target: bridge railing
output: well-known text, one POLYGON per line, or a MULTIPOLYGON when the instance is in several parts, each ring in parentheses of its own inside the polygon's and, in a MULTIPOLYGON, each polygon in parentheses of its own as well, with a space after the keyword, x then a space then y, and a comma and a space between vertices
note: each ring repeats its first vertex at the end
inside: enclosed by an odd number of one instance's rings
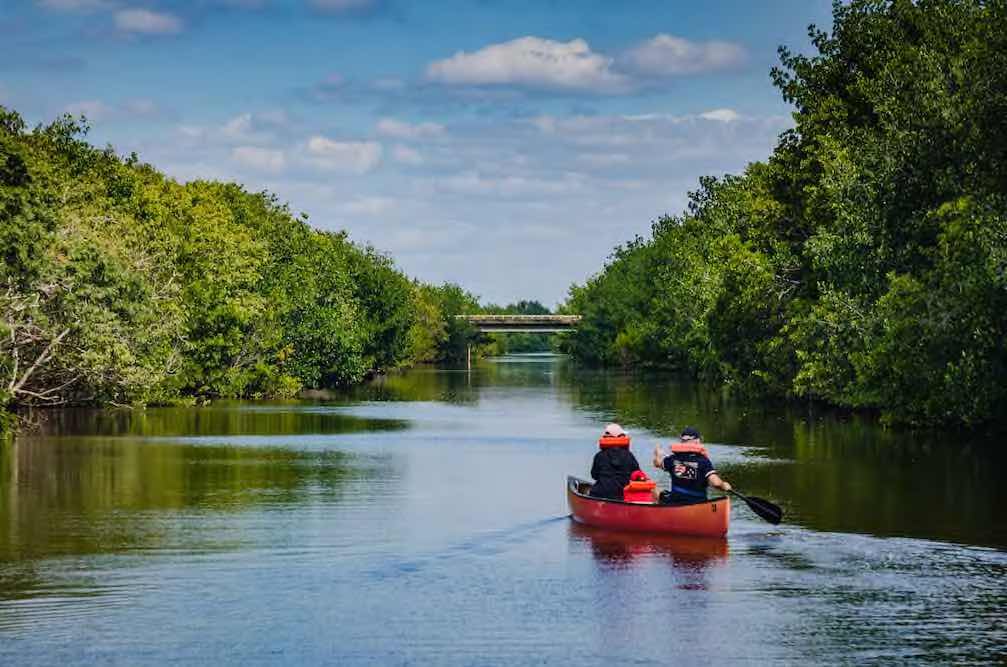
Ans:
POLYGON ((521 333, 552 333, 573 330, 582 319, 577 315, 508 315, 482 314, 480 315, 460 315, 455 317, 465 320, 483 332, 504 333, 508 332, 521 333))

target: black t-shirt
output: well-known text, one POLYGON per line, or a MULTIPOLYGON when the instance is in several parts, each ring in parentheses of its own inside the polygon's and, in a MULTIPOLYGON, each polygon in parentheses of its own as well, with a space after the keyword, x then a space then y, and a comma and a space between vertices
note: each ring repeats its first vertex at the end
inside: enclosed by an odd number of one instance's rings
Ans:
POLYGON ((590 492, 590 496, 621 500, 623 496, 623 488, 628 484, 631 473, 640 469, 639 465, 635 457, 628 448, 620 447, 611 447, 598 450, 594 458, 591 473, 592 478, 596 480, 590 492))
POLYGON ((701 454, 693 453, 674 453, 663 460, 662 467, 671 475, 672 485, 672 496, 678 499, 706 499, 707 477, 716 472, 710 460, 701 454))

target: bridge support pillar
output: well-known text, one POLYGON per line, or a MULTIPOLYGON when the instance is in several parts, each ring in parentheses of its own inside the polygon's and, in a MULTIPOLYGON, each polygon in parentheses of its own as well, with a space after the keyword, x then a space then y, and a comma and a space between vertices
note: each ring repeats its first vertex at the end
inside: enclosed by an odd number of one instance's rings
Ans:
POLYGON ((466 363, 467 370, 471 371, 471 344, 467 344, 466 363))

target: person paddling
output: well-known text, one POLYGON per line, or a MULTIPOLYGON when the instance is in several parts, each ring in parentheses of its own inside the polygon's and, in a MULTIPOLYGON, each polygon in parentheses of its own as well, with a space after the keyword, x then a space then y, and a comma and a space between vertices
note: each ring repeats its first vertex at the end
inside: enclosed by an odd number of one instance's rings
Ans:
POLYGON ((629 450, 630 439, 620 425, 613 423, 606 427, 598 443, 600 449, 595 455, 591 470, 591 475, 595 482, 590 491, 592 497, 623 500, 623 489, 629 483, 631 474, 640 469, 637 460, 629 450))
POLYGON ((655 446, 653 462, 656 467, 669 473, 671 477, 671 489, 656 494, 655 500, 663 504, 684 503, 701 501, 707 498, 706 487, 711 486, 726 492, 732 491, 732 486, 718 475, 701 440, 700 431, 688 426, 681 433, 680 442, 672 444, 670 453, 665 452, 659 444, 655 446))

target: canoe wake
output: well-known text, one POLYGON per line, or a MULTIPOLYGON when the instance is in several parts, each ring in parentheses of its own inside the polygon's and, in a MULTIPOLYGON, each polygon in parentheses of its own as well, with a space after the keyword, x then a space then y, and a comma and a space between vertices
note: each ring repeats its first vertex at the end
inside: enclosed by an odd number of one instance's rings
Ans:
POLYGON ((446 561, 469 557, 484 557, 497 555, 517 545, 524 544, 534 537, 541 530, 551 525, 569 521, 569 515, 563 515, 520 524, 504 529, 485 532, 465 541, 454 544, 442 550, 408 559, 393 560, 368 573, 373 578, 381 580, 423 571, 434 565, 442 567, 446 561))

